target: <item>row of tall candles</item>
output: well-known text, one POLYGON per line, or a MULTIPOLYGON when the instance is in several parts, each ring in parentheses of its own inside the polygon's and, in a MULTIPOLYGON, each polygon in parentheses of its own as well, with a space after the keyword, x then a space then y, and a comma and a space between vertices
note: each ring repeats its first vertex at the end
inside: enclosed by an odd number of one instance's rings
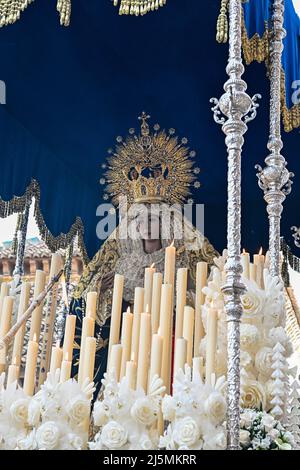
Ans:
MULTIPOLYGON (((56 285, 48 296, 44 319, 44 327, 42 332, 43 303, 35 309, 30 320, 29 339, 27 346, 23 385, 24 392, 29 395, 33 395, 36 389, 36 385, 41 386, 45 380, 48 371, 53 372, 59 368, 61 382, 70 379, 71 372, 76 320, 75 315, 67 315, 64 341, 62 349, 59 344, 53 347, 53 335, 57 302, 57 294, 58 286, 56 285), (40 360, 38 365, 38 355, 40 360)), ((8 350, 0 349, 0 373, 7 371, 7 386, 19 380, 21 371, 21 360, 23 351, 26 328, 25 323, 18 331, 14 339, 12 348, 8 350), (11 359, 11 364, 7 364, 8 352, 11 359)), ((96 307, 96 293, 89 293, 87 303, 87 319, 83 319, 86 325, 89 321, 89 328, 86 332, 86 341, 87 345, 86 354, 88 360, 84 361, 84 354, 81 353, 81 362, 84 363, 80 370, 83 377, 89 376, 93 380, 93 365, 90 360, 96 347, 93 327, 95 323, 96 307)), ((0 291, 0 338, 4 337, 13 324, 15 297, 10 295, 10 284, 2 281, 0 291)), ((22 284, 16 320, 19 320, 29 307, 30 301, 31 282, 24 281, 22 284)), ((46 287, 46 272, 37 269, 34 283, 33 300, 35 300, 46 287)), ((57 253, 52 255, 49 281, 62 269, 62 257, 57 253)))
MULTIPOLYGON (((171 385, 171 370, 174 374, 186 364, 197 370, 205 381, 210 381, 211 374, 215 372, 217 337, 218 311, 212 307, 208 311, 207 322, 206 360, 199 355, 200 343, 205 334, 202 322, 202 307, 206 298, 202 290, 207 282, 207 263, 198 261, 196 271, 196 283, 195 308, 186 305, 187 301, 188 269, 184 268, 178 269, 175 283, 176 249, 172 246, 166 249, 164 280, 161 273, 156 272, 154 265, 145 269, 144 287, 136 287, 135 292, 133 314, 129 310, 121 315, 123 285, 124 281, 123 277, 119 275, 115 276, 109 345, 108 370, 114 369, 118 380, 126 376, 131 388, 142 387, 147 391, 155 374, 160 375, 169 392, 171 385), (174 346, 172 343, 173 331, 173 301, 176 297, 174 346)), ((244 251, 241 256, 244 277, 255 281, 259 287, 263 288, 263 271, 266 261, 264 256, 260 253, 253 256, 253 263, 250 262, 250 255, 244 251)))

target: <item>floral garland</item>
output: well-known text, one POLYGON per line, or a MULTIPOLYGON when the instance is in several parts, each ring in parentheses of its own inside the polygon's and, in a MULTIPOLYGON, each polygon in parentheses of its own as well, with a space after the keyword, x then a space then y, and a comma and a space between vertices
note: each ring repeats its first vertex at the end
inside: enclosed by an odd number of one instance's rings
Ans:
POLYGON ((5 376, 4 372, 0 377, 0 450, 81 450, 86 448, 87 444, 91 399, 94 387, 86 381, 81 388, 75 380, 69 380, 63 383, 59 381, 60 372, 58 368, 55 374, 49 374, 46 381, 36 395, 32 397, 25 395, 24 391, 14 383, 5 388, 4 386, 5 376))

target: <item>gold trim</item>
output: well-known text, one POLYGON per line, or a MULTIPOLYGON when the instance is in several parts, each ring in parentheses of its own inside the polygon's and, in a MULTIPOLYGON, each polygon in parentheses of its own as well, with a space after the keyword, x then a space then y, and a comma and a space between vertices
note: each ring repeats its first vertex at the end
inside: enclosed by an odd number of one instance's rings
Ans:
MULTIPOLYGON (((245 23, 244 14, 242 13, 243 16, 242 21, 242 46, 244 58, 247 65, 251 64, 254 60, 260 63, 265 62, 267 69, 267 74, 268 76, 269 66, 270 42, 270 31, 267 20, 265 23, 265 30, 262 37, 257 33, 249 39, 245 23)), ((295 129, 300 127, 300 104, 293 105, 291 108, 288 108, 286 98, 286 87, 284 70, 282 68, 281 96, 282 119, 285 132, 290 132, 295 129)))
POLYGON ((40 187, 38 182, 33 178, 22 196, 14 196, 10 201, 4 201, 0 196, 0 218, 5 218, 14 213, 20 213, 24 211, 27 202, 32 200, 33 196, 35 199, 35 205, 34 216, 40 232, 42 240, 43 240, 51 251, 55 252, 59 249, 66 249, 70 243, 74 240, 75 236, 78 235, 78 245, 82 254, 84 263, 87 264, 89 261, 83 237, 84 229, 82 221, 80 217, 77 217, 67 233, 62 233, 55 237, 48 228, 40 208, 40 187))

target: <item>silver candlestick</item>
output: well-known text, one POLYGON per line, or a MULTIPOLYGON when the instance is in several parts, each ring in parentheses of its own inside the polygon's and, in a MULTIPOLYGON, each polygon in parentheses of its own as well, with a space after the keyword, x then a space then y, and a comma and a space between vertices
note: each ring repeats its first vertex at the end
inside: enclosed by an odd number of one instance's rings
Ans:
POLYGON ((219 100, 212 98, 214 117, 215 121, 222 125, 222 129, 226 136, 225 141, 228 153, 228 195, 227 228, 228 259, 225 267, 226 273, 226 282, 222 289, 225 296, 225 305, 228 327, 227 331, 228 351, 228 403, 227 432, 228 450, 239 450, 240 418, 240 322, 242 311, 241 297, 246 290, 241 278, 242 268, 240 256, 241 246, 241 154, 244 141, 243 136, 247 130, 247 123, 256 117, 258 104, 256 101, 261 95, 256 95, 252 98, 246 93, 247 83, 241 78, 244 72, 241 53, 241 17, 242 11, 241 0, 230 0, 229 5, 229 58, 226 70, 229 77, 224 86, 225 92, 219 100))
POLYGON ((285 159, 281 154, 283 143, 281 137, 281 79, 282 67, 281 63, 283 47, 283 39, 285 36, 285 31, 283 27, 284 15, 284 0, 274 0, 273 8, 272 21, 273 25, 270 49, 270 133, 267 147, 270 153, 265 160, 266 165, 264 169, 259 165, 256 165, 258 181, 259 187, 264 191, 264 198, 267 204, 267 211, 269 219, 269 241, 270 263, 270 272, 272 276, 280 276, 280 226, 281 216, 283 208, 282 204, 287 196, 291 191, 293 173, 289 172, 286 167, 287 163, 285 159))

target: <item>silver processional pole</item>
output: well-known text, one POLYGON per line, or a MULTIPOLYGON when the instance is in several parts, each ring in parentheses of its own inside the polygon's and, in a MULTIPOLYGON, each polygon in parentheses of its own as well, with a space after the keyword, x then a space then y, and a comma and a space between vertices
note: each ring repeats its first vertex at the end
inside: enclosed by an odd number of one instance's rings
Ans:
POLYGON ((261 95, 255 95, 252 99, 246 92, 248 84, 241 78, 244 72, 241 50, 241 21, 242 9, 241 0, 230 0, 229 5, 229 58, 226 70, 229 77, 224 86, 225 92, 219 100, 212 98, 214 118, 217 123, 222 125, 222 129, 226 136, 225 142, 227 147, 228 157, 228 196, 227 219, 227 237, 228 259, 225 267, 226 273, 226 282, 222 289, 225 296, 225 307, 228 325, 227 331, 228 353, 228 405, 227 428, 227 449, 232 450, 239 450, 240 418, 240 321, 242 313, 241 297, 246 289, 242 282, 242 267, 240 258, 241 244, 241 154, 244 141, 243 135, 248 131, 246 123, 255 118, 258 105, 256 101, 261 95))

